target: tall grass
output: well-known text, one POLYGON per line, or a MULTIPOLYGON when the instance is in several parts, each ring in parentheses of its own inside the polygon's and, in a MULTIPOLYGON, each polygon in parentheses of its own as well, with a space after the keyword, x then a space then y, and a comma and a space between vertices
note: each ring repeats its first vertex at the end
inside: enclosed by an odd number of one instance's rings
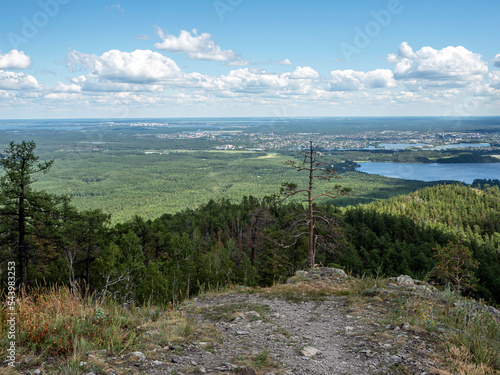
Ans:
MULTIPOLYGON (((182 340, 195 333, 195 323, 171 309, 161 309, 147 305, 141 307, 131 306, 127 308, 111 299, 103 300, 91 295, 84 297, 76 288, 73 292, 66 287, 52 287, 40 289, 21 290, 16 303, 17 315, 16 349, 19 355, 35 355, 41 357, 55 356, 69 358, 70 356, 75 360, 86 358, 89 352, 104 349, 109 352, 120 353, 127 350, 147 349, 148 344, 165 344, 171 341, 182 340), (147 332, 155 329, 161 333, 153 335, 147 332)), ((8 315, 3 302, 0 312, 1 331, 8 329, 7 322, 8 315)), ((9 344, 6 335, 2 335, 0 342, 0 348, 4 353, 9 344)))

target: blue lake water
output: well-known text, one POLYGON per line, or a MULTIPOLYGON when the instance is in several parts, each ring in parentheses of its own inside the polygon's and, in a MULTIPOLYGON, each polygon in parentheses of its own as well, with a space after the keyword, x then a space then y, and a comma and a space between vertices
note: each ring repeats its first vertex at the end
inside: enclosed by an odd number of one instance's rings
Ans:
POLYGON ((412 180, 427 181, 452 180, 459 181, 470 184, 475 179, 500 179, 500 163, 451 163, 443 164, 433 163, 429 164, 411 163, 373 162, 358 163, 362 166, 357 171, 373 174, 396 178, 412 180))

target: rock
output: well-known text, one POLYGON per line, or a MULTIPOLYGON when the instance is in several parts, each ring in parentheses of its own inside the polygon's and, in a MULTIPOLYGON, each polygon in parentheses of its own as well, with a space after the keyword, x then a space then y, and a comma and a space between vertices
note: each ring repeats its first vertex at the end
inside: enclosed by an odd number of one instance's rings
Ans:
POLYGON ((410 324, 408 323, 403 323, 401 327, 402 330, 409 330, 410 328, 410 324))
POLYGON ((248 331, 236 331, 236 334, 239 335, 247 335, 251 333, 248 331))
POLYGON ((171 358, 171 362, 174 363, 179 363, 181 362, 181 358, 176 356, 174 356, 171 358))
POLYGON ((326 267, 320 267, 319 269, 320 273, 320 276, 325 277, 332 276, 336 276, 347 277, 347 275, 344 270, 336 268, 326 267))
POLYGON ((492 314, 496 317, 496 319, 500 321, 500 311, 497 309, 491 306, 486 306, 486 310, 492 314))
POLYGON ((42 373, 41 370, 37 369, 33 372, 35 375, 40 375, 42 373))
POLYGON ((307 271, 299 270, 295 272, 295 276, 297 277, 301 277, 305 278, 309 276, 308 275, 309 273, 307 271))
POLYGON ((221 364, 230 370, 233 370, 238 368, 239 367, 231 363, 225 362, 224 362, 221 364))
POLYGON ((414 285, 415 283, 413 279, 410 276, 406 275, 401 275, 396 279, 398 284, 403 285, 414 285))
POLYGON ((312 357, 316 355, 320 352, 319 350, 315 348, 310 346, 306 346, 301 350, 301 354, 305 357, 312 357))
POLYGON ((135 360, 141 361, 145 361, 146 360, 146 356, 144 353, 140 352, 131 352, 125 356, 125 358, 135 360))
POLYGON ((84 375, 97 375, 95 373, 91 372, 87 373, 84 375))
POLYGON ((155 360, 151 362, 151 365, 154 366, 159 366, 163 364, 163 362, 156 360, 155 360))

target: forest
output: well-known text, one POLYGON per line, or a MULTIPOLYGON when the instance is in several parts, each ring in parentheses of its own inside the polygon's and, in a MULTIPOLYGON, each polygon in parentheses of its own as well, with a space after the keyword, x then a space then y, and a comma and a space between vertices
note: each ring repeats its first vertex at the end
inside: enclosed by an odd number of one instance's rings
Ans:
MULTIPOLYGON (((236 202, 228 198, 211 199, 206 203, 174 213, 166 213, 154 219, 137 215, 121 223, 113 223, 111 216, 99 209, 80 210, 74 207, 69 197, 35 189, 37 176, 51 173, 52 161, 39 162, 34 142, 11 143, 0 159, 4 172, 0 181, 0 249, 2 289, 6 290, 10 278, 6 271, 8 262, 15 262, 16 285, 64 285, 127 303, 175 304, 202 291, 213 290, 229 285, 267 286, 284 281, 297 270, 308 268, 308 238, 300 235, 304 227, 296 224, 306 211, 301 200, 279 202, 275 194, 262 198, 245 196, 236 202)), ((356 206, 337 207, 334 200, 320 200, 313 209, 327 219, 328 225, 316 229, 324 237, 329 236, 328 246, 318 247, 315 261, 320 264, 340 267, 355 275, 383 273, 387 276, 406 274, 442 285, 446 283, 436 271, 436 254, 439 248, 466 247, 478 268, 471 269, 472 281, 462 292, 495 304, 500 303, 500 233, 499 222, 500 192, 498 187, 479 183, 478 188, 457 184, 444 184, 420 189, 415 192, 356 206)), ((307 176, 295 172, 293 179, 299 186, 304 184, 307 176)))

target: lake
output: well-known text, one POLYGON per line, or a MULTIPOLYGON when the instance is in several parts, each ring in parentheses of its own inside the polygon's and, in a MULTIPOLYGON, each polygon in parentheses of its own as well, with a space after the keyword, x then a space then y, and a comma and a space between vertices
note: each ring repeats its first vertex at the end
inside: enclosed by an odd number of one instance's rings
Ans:
POLYGON ((452 180, 459 181, 470 184, 475 179, 500 179, 500 163, 453 163, 443 164, 433 163, 429 164, 413 163, 374 162, 361 162, 358 171, 373 174, 396 178, 412 180, 427 181, 452 180))

